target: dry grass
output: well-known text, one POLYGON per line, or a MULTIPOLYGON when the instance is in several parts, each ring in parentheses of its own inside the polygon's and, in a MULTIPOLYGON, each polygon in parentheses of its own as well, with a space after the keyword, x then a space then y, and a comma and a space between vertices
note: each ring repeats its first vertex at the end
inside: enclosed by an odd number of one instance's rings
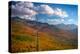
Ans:
MULTIPOLYGON (((36 39, 36 30, 24 25, 20 23, 15 23, 17 22, 11 24, 11 52, 27 52, 31 51, 29 52, 33 51, 37 51, 37 50, 36 47, 37 49, 36 44, 37 44, 36 39)), ((43 33, 44 32, 40 32, 38 33, 39 39, 39 43, 38 41, 39 47, 38 46, 39 50, 39 51, 52 50, 57 50, 68 49, 75 48, 74 44, 72 45, 70 44, 73 44, 68 42, 70 41, 61 41, 63 42, 59 41, 59 39, 54 35, 55 36, 50 36, 49 34, 45 32, 43 33)), ((64 33, 64 35, 65 35, 65 34, 64 33)))

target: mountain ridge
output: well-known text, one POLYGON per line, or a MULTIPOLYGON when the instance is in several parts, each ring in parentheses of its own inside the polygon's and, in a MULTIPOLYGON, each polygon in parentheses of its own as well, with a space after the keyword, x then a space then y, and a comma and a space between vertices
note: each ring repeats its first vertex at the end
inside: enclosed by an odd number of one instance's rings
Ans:
POLYGON ((30 48, 31 49, 33 50, 30 51, 35 51, 36 51, 36 42, 35 44, 36 40, 36 36, 38 35, 39 39, 39 51, 45 50, 49 50, 54 49, 52 50, 59 49, 57 50, 62 49, 66 49, 77 48, 77 34, 70 31, 63 30, 58 28, 54 25, 50 25, 46 23, 37 22, 29 20, 27 20, 15 17, 16 18, 11 18, 11 31, 12 45, 11 46, 13 51, 12 52, 20 51, 24 51, 21 49, 24 49, 26 51, 30 50, 27 48, 25 47, 28 47, 28 43, 29 44, 29 48, 30 46, 30 45, 35 48, 34 49, 34 50, 33 49, 33 48, 30 48), (28 40, 25 40, 27 39, 28 37, 28 40), (25 38, 26 36, 26 39, 25 38), (21 41, 22 40, 24 41, 21 41), (20 49, 22 50, 19 50, 20 49))

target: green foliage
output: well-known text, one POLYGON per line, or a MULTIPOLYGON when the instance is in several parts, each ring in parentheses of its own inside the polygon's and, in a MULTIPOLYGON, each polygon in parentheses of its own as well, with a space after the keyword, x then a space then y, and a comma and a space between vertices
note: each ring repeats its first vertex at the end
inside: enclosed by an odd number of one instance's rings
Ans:
POLYGON ((16 35, 15 40, 18 41, 33 41, 32 37, 31 37, 27 35, 16 35))

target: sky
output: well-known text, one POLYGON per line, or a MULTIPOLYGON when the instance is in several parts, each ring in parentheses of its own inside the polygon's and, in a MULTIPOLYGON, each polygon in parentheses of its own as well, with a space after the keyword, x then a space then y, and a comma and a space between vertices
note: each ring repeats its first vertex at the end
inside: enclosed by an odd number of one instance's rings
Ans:
POLYGON ((43 3, 29 2, 23 1, 25 2, 21 1, 22 2, 19 1, 17 2, 12 2, 11 7, 11 17, 16 17, 17 16, 21 18, 26 19, 37 21, 44 23, 47 23, 52 25, 61 24, 76 24, 77 26, 78 16, 78 6, 76 5, 60 4, 56 4, 52 3, 54 4, 50 3, 43 3))

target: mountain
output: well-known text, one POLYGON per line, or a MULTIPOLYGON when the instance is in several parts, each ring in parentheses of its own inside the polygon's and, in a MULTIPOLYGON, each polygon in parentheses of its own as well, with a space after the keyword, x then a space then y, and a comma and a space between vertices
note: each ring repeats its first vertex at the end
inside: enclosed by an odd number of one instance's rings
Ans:
POLYGON ((77 28, 77 25, 73 24, 60 24, 56 25, 56 27, 64 30, 72 30, 77 28))
POLYGON ((74 28, 72 26, 68 26, 71 31, 64 30, 65 29, 59 28, 62 26, 64 28, 68 25, 64 26, 66 25, 56 25, 58 26, 54 25, 50 25, 46 23, 43 23, 29 20, 18 18, 20 17, 12 17, 11 20, 11 52, 19 52, 34 51, 40 51, 51 50, 55 50, 70 49, 76 49, 78 44, 77 43, 77 31, 76 33, 77 29, 70 29, 71 27, 74 28), (74 32, 70 32, 72 31, 76 31, 74 32), (38 37, 38 41, 37 43, 37 39, 38 37))

